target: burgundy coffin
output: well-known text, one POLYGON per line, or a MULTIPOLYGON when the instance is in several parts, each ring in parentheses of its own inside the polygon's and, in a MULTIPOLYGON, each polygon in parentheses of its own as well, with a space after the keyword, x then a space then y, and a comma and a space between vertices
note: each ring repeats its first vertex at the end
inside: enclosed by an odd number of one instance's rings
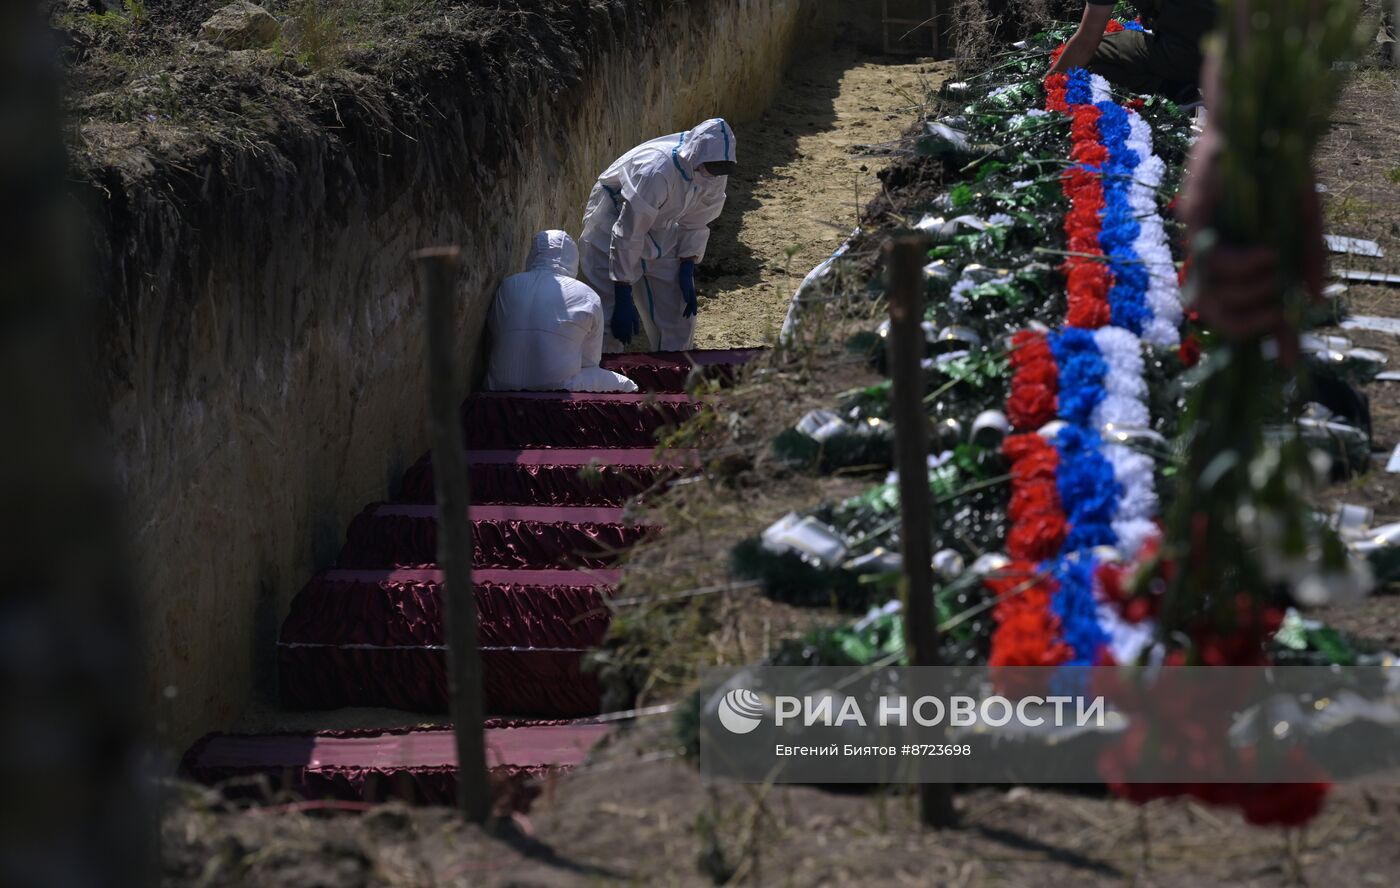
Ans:
MULTIPOLYGON (((654 447, 638 448, 564 449, 560 448, 472 451, 468 453, 470 493, 474 503, 573 506, 599 505, 618 506, 699 462, 695 451, 677 451, 659 457, 654 447)), ((406 472, 398 501, 424 504, 436 502, 431 454, 426 454, 406 472)))
POLYGON ((507 392, 485 392, 468 397, 461 410, 467 449, 510 449, 528 445, 534 447, 589 448, 635 448, 655 445, 658 431, 667 426, 675 426, 697 415, 702 405, 686 395, 507 392))
MULTIPOLYGON (((396 798, 424 804, 453 804, 457 789, 455 745, 450 728, 376 731, 335 731, 254 735, 212 734, 201 739, 184 755, 180 771, 188 778, 210 785, 267 776, 274 790, 286 790, 302 797, 374 802, 396 798)), ((487 722, 485 734, 494 798, 522 808, 533 794, 525 786, 529 778, 553 770, 566 770, 584 761, 588 752, 608 731, 605 725, 550 722, 530 724, 496 719, 487 722)))
MULTIPOLYGON (((472 506, 473 562, 475 567, 511 569, 584 567, 600 569, 613 563, 621 551, 639 541, 648 532, 644 526, 623 522, 623 509, 612 507, 494 506, 472 506)), ((429 565, 438 561, 437 544, 438 509, 435 505, 377 504, 368 507, 353 520, 336 565, 345 568, 378 568, 429 565)))
MULTIPOLYGON (((346 706, 380 706, 430 712, 445 711, 447 703, 445 653, 442 647, 442 574, 433 570, 331 570, 318 574, 294 600, 278 644, 282 696, 288 707, 313 709, 346 706)), ((583 652, 601 642, 610 620, 603 601, 619 579, 616 571, 516 571, 474 570, 474 588, 479 614, 485 689, 488 710, 516 715, 579 716, 597 712, 599 691, 595 680, 580 669, 583 652)))
POLYGON ((692 370, 698 369, 704 378, 730 382, 738 367, 750 361, 765 350, 754 348, 750 349, 701 350, 683 352, 631 353, 606 355, 601 363, 602 367, 628 376, 645 392, 684 392, 692 370))

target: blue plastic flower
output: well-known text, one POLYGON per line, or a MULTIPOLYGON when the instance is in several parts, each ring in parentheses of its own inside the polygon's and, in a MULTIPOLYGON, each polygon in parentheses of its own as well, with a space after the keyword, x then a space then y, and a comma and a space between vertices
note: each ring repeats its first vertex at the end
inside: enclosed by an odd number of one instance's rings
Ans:
POLYGON ((1097 660, 1099 651, 1108 641, 1108 637, 1097 621, 1097 609, 1093 591, 1094 560, 1087 556, 1072 558, 1061 558, 1044 566, 1055 576, 1059 587, 1052 601, 1052 607, 1060 621, 1062 638, 1073 652, 1069 665, 1093 665, 1097 660))
POLYGON ((1092 103, 1093 99, 1090 73, 1084 68, 1072 68, 1067 72, 1066 95, 1066 102, 1070 105, 1092 103))
POLYGON ((1093 411, 1105 396, 1104 377, 1108 369, 1091 331, 1075 328, 1068 328, 1049 337, 1049 343, 1058 368, 1058 417, 1068 422, 1080 425, 1089 423, 1093 411))
POLYGON ((1097 431, 1084 426, 1068 425, 1058 433, 1055 443, 1059 454, 1056 485, 1071 528, 1062 550, 1066 552, 1080 551, 1102 545, 1115 545, 1118 539, 1111 524, 1123 491, 1114 474, 1112 465, 1102 453, 1102 441, 1097 431))
POLYGON ((1113 102, 1105 101, 1095 105, 1101 112, 1098 125, 1102 140, 1109 153, 1109 160, 1103 165, 1105 206, 1099 238, 1100 247, 1107 257, 1114 276, 1114 284, 1109 293, 1111 323, 1140 335, 1152 315, 1147 299, 1150 277, 1134 246, 1142 230, 1131 205, 1130 195, 1134 176, 1142 158, 1126 144, 1132 132, 1127 110, 1113 102))

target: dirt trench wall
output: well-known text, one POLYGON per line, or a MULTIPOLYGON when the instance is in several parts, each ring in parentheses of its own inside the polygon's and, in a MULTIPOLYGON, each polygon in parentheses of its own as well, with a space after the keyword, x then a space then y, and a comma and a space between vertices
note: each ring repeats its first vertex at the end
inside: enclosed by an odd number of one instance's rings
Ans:
POLYGON ((153 164, 135 179, 99 171, 99 251, 105 255, 112 308, 100 344, 111 388, 111 414, 144 595, 148 706, 167 746, 179 748, 203 731, 228 726, 256 694, 273 695, 276 632, 291 597, 314 570, 333 560, 350 517, 366 503, 387 497, 400 472, 427 448, 421 315, 407 256, 417 246, 451 242, 463 246, 461 357, 476 362, 486 307, 500 278, 522 266, 530 233, 549 226, 578 232, 584 199, 598 170, 631 144, 720 114, 740 123, 766 107, 796 39, 823 20, 827 0, 614 0, 606 28, 586 35, 572 86, 542 78, 489 100, 463 94, 457 79, 490 68, 490 57, 464 58, 460 69, 422 74, 432 113, 401 121, 338 103, 334 126, 279 133, 270 150, 211 149, 197 167, 153 164))

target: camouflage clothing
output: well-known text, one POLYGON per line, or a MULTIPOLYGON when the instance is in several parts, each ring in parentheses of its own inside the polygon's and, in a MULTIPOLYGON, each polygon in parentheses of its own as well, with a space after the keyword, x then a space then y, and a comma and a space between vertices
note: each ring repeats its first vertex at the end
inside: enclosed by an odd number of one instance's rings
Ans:
POLYGON ((1142 0, 1135 3, 1145 27, 1153 30, 1151 34, 1131 30, 1105 35, 1088 66, 1089 70, 1103 76, 1120 89, 1135 93, 1156 93, 1179 99, 1196 97, 1202 60, 1201 40, 1214 26, 1217 4, 1214 0, 1142 0))

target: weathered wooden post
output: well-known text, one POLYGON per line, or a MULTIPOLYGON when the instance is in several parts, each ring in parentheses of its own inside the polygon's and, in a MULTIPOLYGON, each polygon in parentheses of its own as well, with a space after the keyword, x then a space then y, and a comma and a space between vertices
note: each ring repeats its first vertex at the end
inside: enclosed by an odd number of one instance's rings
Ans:
POLYGON ((482 672, 478 640, 478 618, 471 576, 473 548, 469 510, 470 495, 458 399, 466 387, 456 371, 455 281, 460 255, 457 246, 423 249, 414 254, 420 288, 424 298, 427 329, 431 441, 438 516, 438 560, 445 579, 443 591, 444 637, 447 647, 450 711, 454 726, 458 769, 458 807, 465 819, 484 824, 492 809, 485 750, 482 672))
MULTIPOLYGON (((921 235, 900 236, 885 248, 888 279, 887 295, 891 323, 888 340, 892 388, 892 414, 896 428, 895 461, 899 477, 903 576, 902 587, 906 649, 913 668, 939 665, 939 641, 933 595, 931 504, 927 466, 928 420, 923 407, 925 338, 922 326, 925 287, 923 271, 929 241, 921 235)), ((924 782, 919 786, 921 823, 942 829, 955 825, 956 817, 949 785, 924 782)))

